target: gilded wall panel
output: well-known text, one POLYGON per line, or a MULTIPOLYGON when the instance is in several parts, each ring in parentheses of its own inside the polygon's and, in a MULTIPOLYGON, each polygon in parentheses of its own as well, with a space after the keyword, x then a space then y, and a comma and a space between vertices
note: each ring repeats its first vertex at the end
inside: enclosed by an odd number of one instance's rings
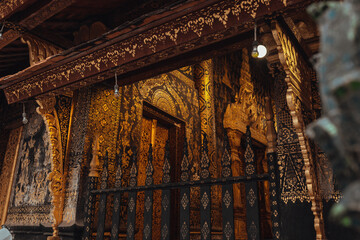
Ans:
POLYGON ((1 159, 2 163, 0 178, 1 185, 0 186, 0 224, 3 225, 6 219, 10 196, 13 179, 16 163, 17 156, 22 132, 22 127, 12 130, 9 137, 8 141, 5 155, 3 159, 1 159))
MULTIPOLYGON (((84 153, 85 137, 90 103, 91 91, 87 88, 82 88, 78 93, 74 104, 74 112, 71 120, 71 129, 69 140, 67 171, 67 178, 65 190, 65 199, 62 226, 73 225, 77 219, 82 219, 83 209, 81 205, 77 208, 82 190, 81 186, 85 183, 81 181, 80 174, 81 176, 81 164, 84 153)), ((68 101, 66 101, 64 112, 68 112, 68 101)), ((59 118, 62 118, 59 109, 59 118)), ((67 120, 67 117, 63 118, 67 120)))

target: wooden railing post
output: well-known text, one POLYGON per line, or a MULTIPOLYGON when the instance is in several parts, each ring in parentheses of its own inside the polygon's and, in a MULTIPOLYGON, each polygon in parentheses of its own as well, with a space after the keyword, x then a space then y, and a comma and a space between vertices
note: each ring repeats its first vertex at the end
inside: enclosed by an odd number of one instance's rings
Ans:
MULTIPOLYGON (((161 214, 161 239, 164 240, 169 240, 170 238, 170 220, 171 198, 171 194, 170 190, 163 190, 162 193, 161 214)), ((163 172, 162 183, 165 184, 170 183, 170 173, 171 167, 170 162, 169 143, 169 139, 166 143, 165 147, 165 151, 163 168, 163 172)))
MULTIPOLYGON (((145 191, 144 212, 144 221, 143 236, 143 240, 153 239, 152 238, 152 223, 153 203, 153 190, 147 190, 145 191)), ((150 187, 153 183, 153 176, 154 168, 152 163, 153 159, 152 149, 152 145, 151 143, 149 147, 148 158, 148 162, 146 168, 146 174, 145 185, 150 187)))
MULTIPOLYGON (((204 240, 210 240, 211 238, 211 187, 207 185, 205 186, 201 186, 200 189, 200 219, 201 235, 201 239, 204 240)), ((209 168, 210 164, 210 160, 208 156, 208 147, 207 134, 203 133, 202 155, 200 164, 201 170, 201 180, 205 180, 210 178, 210 173, 209 168)))
MULTIPOLYGON (((188 187, 184 187, 180 189, 180 239, 183 240, 190 240, 190 218, 189 220, 190 214, 190 188, 188 187)), ((184 143, 183 152, 183 156, 181 164, 181 182, 185 182, 189 181, 190 178, 189 173, 190 167, 189 169, 188 150, 188 146, 186 137, 185 136, 184 143)))
MULTIPOLYGON (((96 240, 103 240, 104 236, 105 224, 106 215, 107 195, 106 193, 102 193, 100 196, 99 212, 98 217, 98 222, 96 240)), ((106 151, 103 168, 101 176, 101 180, 100 189, 103 190, 107 188, 108 174, 108 152, 106 151)))
POLYGON ((96 196, 90 192, 95 189, 96 189, 97 181, 99 177, 99 169, 98 152, 99 146, 97 137, 95 138, 93 149, 93 155, 92 159, 90 163, 90 169, 88 179, 87 187, 87 191, 85 207, 85 208, 84 231, 82 239, 85 240, 90 240, 91 238, 91 226, 93 215, 93 205, 95 197, 96 196))
MULTIPOLYGON (((114 192, 113 209, 112 221, 111 234, 111 240, 118 240, 120 219, 120 210, 121 196, 121 192, 116 192, 115 194, 114 192)), ((122 185, 122 146, 120 146, 120 152, 118 156, 117 157, 117 166, 115 180, 115 188, 120 188, 122 185)))
MULTIPOLYGON (((258 183, 255 181, 245 183, 246 201, 246 208, 247 230, 248 240, 260 240, 260 233, 259 208, 258 203, 259 199, 258 190, 258 183)), ((251 127, 247 126, 246 137, 246 144, 244 157, 245 159, 245 176, 251 177, 256 175, 255 156, 252 145, 250 128, 251 127)))
MULTIPOLYGON (((234 231, 234 209, 233 200, 234 202, 233 193, 233 184, 227 184, 222 186, 222 209, 223 231, 223 240, 235 240, 234 231)), ((222 168, 222 177, 227 178, 232 177, 231 163, 230 150, 228 139, 226 132, 225 131, 224 138, 224 152, 222 156, 222 162, 221 160, 222 168)))
MULTIPOLYGON (((135 236, 135 231, 136 211, 137 192, 133 191, 129 193, 127 217, 128 215, 127 224, 127 240, 133 240, 135 236)), ((131 162, 130 177, 129 186, 132 187, 136 187, 137 185, 137 172, 138 174, 137 165, 137 154, 135 150, 133 150, 132 158, 131 162)))

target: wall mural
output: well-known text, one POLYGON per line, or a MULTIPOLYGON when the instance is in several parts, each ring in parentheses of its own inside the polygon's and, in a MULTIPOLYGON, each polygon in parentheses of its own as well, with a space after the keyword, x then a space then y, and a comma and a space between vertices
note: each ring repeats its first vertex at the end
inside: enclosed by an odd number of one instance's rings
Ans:
POLYGON ((49 181, 47 177, 51 171, 51 159, 52 159, 50 143, 50 138, 44 122, 42 116, 35 111, 35 106, 32 105, 29 112, 29 122, 24 126, 22 138, 20 144, 16 170, 15 172, 13 190, 7 222, 6 223, 10 225, 30 225, 47 224, 51 223, 49 214, 50 210, 51 198, 48 186, 49 186, 49 181))

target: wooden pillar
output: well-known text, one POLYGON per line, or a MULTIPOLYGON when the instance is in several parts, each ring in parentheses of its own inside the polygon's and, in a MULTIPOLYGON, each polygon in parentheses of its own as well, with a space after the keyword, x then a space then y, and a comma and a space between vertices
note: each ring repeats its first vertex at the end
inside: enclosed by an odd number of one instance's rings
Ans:
POLYGON ((302 156, 304 161, 306 182, 308 192, 312 206, 311 209, 314 216, 314 226, 317 240, 321 240, 326 239, 322 211, 322 201, 319 190, 318 181, 316 174, 310 146, 308 138, 305 135, 305 123, 303 117, 303 110, 306 109, 311 110, 311 105, 310 96, 311 98, 310 86, 311 70, 305 61, 299 54, 294 44, 277 21, 272 21, 272 31, 274 39, 277 45, 278 53, 280 62, 285 72, 285 81, 287 85, 286 99, 292 119, 293 126, 298 137, 302 156))

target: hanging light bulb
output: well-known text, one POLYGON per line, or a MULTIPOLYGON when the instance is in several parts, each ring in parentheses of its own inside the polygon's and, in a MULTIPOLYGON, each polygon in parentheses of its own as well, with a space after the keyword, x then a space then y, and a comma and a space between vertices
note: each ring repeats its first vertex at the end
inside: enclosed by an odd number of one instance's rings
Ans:
POLYGON ((114 91, 114 95, 115 97, 119 97, 120 96, 118 82, 116 81, 118 81, 117 77, 117 73, 115 71, 115 80, 114 91))
POLYGON ((267 52, 267 48, 263 45, 262 46, 261 44, 257 46, 257 50, 259 54, 258 57, 258 58, 262 58, 266 56, 267 52))
POLYGON ((267 52, 267 48, 263 45, 259 44, 257 41, 257 25, 255 21, 254 30, 254 40, 252 48, 252 52, 251 54, 253 58, 262 58, 266 56, 267 52))
POLYGON ((25 107, 25 103, 23 103, 23 109, 22 118, 22 122, 24 125, 28 123, 28 120, 26 116, 25 107))

